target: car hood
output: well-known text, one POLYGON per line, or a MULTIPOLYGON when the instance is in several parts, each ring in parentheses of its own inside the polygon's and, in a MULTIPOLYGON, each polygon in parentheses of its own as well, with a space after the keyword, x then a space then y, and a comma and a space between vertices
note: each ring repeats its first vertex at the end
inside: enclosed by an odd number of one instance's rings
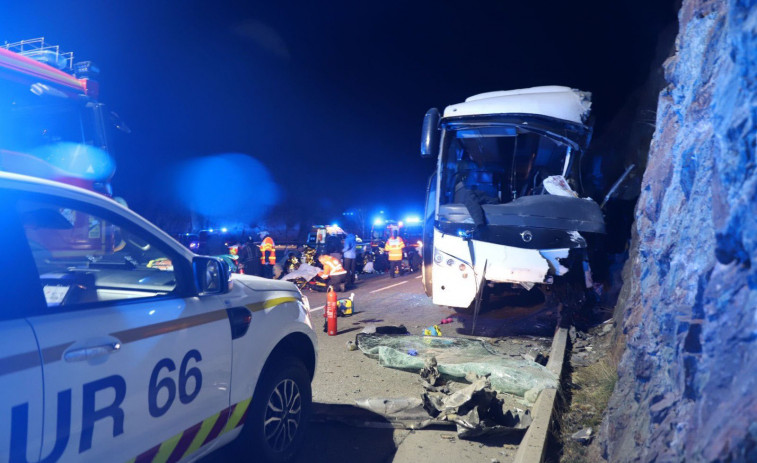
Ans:
POLYGON ((254 291, 287 291, 299 294, 297 287, 293 283, 286 281, 268 279, 249 275, 237 274, 232 274, 232 281, 236 284, 240 284, 254 291))

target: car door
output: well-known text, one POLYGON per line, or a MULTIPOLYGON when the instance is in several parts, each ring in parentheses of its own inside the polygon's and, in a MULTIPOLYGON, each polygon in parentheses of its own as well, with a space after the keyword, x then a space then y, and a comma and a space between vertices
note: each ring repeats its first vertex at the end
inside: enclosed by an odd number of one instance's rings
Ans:
POLYGON ((32 329, 25 317, 39 313, 45 304, 38 289, 36 272, 30 260, 31 255, 14 209, 15 201, 7 190, 0 189, 0 243, 4 260, 0 268, 0 282, 4 283, 0 294, 0 392, 0 462, 17 462, 38 461, 42 437, 43 395, 42 366, 37 343, 32 329))
POLYGON ((231 330, 222 297, 197 297, 190 261, 162 240, 114 211, 56 197, 41 197, 19 202, 19 212, 33 253, 47 307, 45 315, 28 319, 38 337, 44 363, 45 389, 44 422, 58 424, 44 428, 41 457, 53 461, 125 461, 138 457, 140 461, 156 458, 174 461, 216 438, 228 407, 231 360, 231 330))

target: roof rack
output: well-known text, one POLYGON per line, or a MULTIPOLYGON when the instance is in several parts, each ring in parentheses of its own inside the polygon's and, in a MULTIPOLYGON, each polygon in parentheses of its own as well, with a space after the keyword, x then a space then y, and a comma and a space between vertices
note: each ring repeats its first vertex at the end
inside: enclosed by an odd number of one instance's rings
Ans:
POLYGON ((5 49, 52 66, 60 70, 73 71, 73 52, 61 52, 59 45, 51 45, 46 43, 44 37, 40 37, 11 43, 6 42, 0 46, 5 49))

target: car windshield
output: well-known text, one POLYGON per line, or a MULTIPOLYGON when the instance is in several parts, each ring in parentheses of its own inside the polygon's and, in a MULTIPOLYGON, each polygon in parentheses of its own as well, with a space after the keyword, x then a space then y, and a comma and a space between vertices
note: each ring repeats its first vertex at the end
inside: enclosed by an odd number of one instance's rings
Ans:
POLYGON ((550 138, 509 125, 472 125, 446 129, 442 149, 441 204, 454 202, 454 194, 456 186, 478 191, 502 203, 508 202, 518 197, 542 193, 542 180, 553 175, 563 175, 570 148, 550 138))

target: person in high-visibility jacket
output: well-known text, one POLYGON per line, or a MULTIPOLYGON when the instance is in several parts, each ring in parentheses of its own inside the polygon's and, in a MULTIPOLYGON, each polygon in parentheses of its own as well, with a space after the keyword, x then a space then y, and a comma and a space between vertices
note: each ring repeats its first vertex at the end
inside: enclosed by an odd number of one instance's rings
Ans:
POLYGON ((339 259, 327 254, 324 254, 318 257, 318 260, 324 268, 317 276, 324 280, 328 284, 332 286, 339 291, 344 292, 346 288, 347 271, 343 267, 339 259))
POLYGON ((263 239, 259 247, 261 254, 260 260, 262 265, 264 266, 264 276, 270 279, 273 275, 273 267, 276 263, 275 246, 273 239, 269 236, 267 232, 261 232, 260 236, 263 239))
POLYGON ((385 250, 388 255, 390 277, 394 278, 396 274, 399 274, 399 270, 403 256, 403 251, 405 247, 405 243, 401 237, 399 237, 399 233, 396 229, 392 231, 392 236, 387 240, 385 246, 385 250))

